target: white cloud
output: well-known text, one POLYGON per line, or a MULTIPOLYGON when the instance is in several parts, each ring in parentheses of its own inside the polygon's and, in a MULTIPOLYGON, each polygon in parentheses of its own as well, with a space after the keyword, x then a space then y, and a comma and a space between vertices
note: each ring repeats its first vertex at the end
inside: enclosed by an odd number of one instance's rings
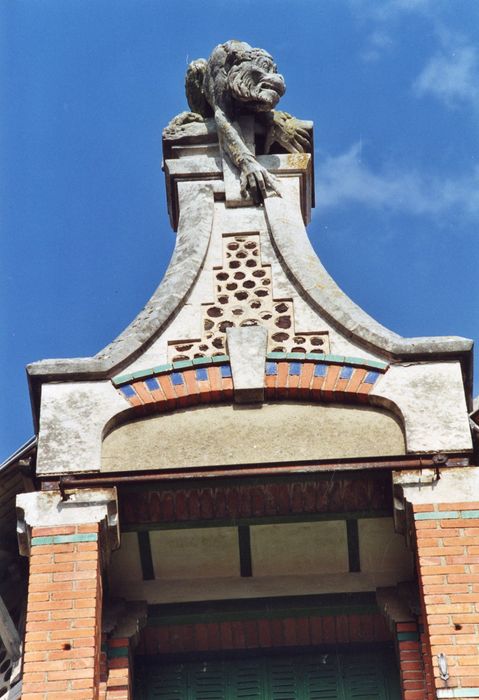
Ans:
MULTIPOLYGON (((429 0, 388 0, 387 2, 377 3, 377 12, 383 18, 405 12, 411 13, 412 12, 426 12, 430 10, 433 3, 429 0)), ((438 3, 436 2, 436 8, 438 3)))
MULTIPOLYGON (((397 34, 397 23, 404 15, 419 14, 426 16, 431 15, 431 0, 380 0, 349 0, 350 6, 358 21, 362 23, 372 23, 375 28, 367 35, 365 47, 360 56, 365 62, 373 62, 378 60, 393 48, 395 44, 393 37, 397 34)), ((436 9, 443 0, 434 0, 436 9)))
POLYGON ((415 15, 427 19, 438 42, 438 49, 428 60, 413 82, 413 91, 417 97, 432 95, 450 107, 468 103, 479 109, 479 56, 478 51, 471 41, 462 33, 452 30, 450 23, 445 18, 444 9, 451 6, 440 0, 358 0, 349 0, 351 7, 359 20, 371 22, 375 28, 367 37, 365 48, 361 55, 362 59, 369 62, 376 61, 395 45, 392 38, 397 35, 399 22, 405 17, 415 15))
POLYGON ((378 60, 384 52, 390 50, 394 44, 393 40, 387 32, 377 30, 370 34, 367 40, 367 48, 362 52, 361 57, 365 61, 370 62, 378 60))
POLYGON ((384 168, 376 172, 361 160, 361 145, 357 143, 340 155, 327 158, 321 168, 318 186, 318 208, 333 208, 349 202, 359 203, 376 209, 407 214, 436 216, 453 210, 474 218, 479 218, 479 166, 463 178, 451 179, 428 176, 416 171, 396 171, 391 168, 384 168))
POLYGON ((419 13, 429 13, 433 8, 437 10, 439 5, 442 4, 441 0, 401 0, 372 0, 350 0, 351 7, 358 12, 358 16, 363 18, 367 16, 381 22, 388 22, 395 19, 402 14, 419 13))
POLYGON ((470 102, 479 107, 479 67, 477 50, 472 46, 466 45, 455 49, 433 56, 426 65, 414 83, 413 87, 415 92, 418 96, 433 95, 450 106, 454 106, 458 102, 470 102))

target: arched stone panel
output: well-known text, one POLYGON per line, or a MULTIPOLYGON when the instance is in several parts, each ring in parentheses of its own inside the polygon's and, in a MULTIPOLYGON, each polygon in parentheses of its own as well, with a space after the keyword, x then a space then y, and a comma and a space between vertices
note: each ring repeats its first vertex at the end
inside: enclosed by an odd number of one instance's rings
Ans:
POLYGON ((191 407, 187 413, 183 410, 137 418, 114 428, 104 439, 102 450, 102 469, 112 471, 162 469, 224 465, 268 463, 312 459, 331 459, 349 457, 369 457, 405 454, 403 433, 397 419, 384 410, 365 406, 331 405, 304 403, 276 402, 254 406, 216 405, 191 407))

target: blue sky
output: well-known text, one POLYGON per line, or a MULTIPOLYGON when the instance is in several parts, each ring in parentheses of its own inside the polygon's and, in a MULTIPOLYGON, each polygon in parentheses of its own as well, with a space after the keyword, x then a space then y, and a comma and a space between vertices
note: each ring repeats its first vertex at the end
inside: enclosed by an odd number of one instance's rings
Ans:
POLYGON ((5 0, 0 6, 0 211, 1 243, 0 306, 3 342, 0 350, 2 393, 0 420, 0 458, 4 458, 33 434, 24 365, 37 359, 93 355, 118 334, 139 311, 161 279, 175 242, 167 220, 161 158, 161 131, 171 117, 187 108, 182 87, 188 60, 209 55, 214 45, 234 37, 271 51, 288 85, 280 107, 315 123, 317 207, 308 233, 325 266, 346 292, 370 314, 401 335, 457 335, 479 338, 479 232, 479 2, 473 0, 5 0))

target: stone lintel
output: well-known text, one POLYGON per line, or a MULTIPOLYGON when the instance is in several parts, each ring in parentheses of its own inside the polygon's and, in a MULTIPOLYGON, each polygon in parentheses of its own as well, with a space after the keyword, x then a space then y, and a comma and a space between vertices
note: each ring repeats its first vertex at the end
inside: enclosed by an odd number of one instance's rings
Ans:
POLYGON ((266 328, 261 326, 249 326, 236 328, 232 327, 227 329, 228 352, 230 359, 235 401, 241 403, 263 402, 264 398, 264 371, 266 355, 268 333, 266 328))
POLYGON ((32 528, 42 528, 70 526, 99 523, 102 536, 102 546, 105 556, 104 561, 108 560, 111 550, 118 548, 120 543, 117 490, 114 488, 66 490, 63 496, 59 491, 47 491, 18 494, 16 503, 17 515, 17 532, 20 554, 28 556, 30 552, 32 528))

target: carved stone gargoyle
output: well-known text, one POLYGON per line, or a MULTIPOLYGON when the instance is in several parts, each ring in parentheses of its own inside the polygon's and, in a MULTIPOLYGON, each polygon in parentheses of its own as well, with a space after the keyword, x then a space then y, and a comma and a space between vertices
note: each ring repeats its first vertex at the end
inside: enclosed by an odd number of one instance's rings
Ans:
POLYGON ((185 84, 187 100, 192 112, 184 112, 173 119, 164 131, 164 137, 173 138, 183 132, 187 124, 202 121, 214 120, 222 154, 226 154, 239 171, 242 197, 250 194, 255 202, 260 202, 271 194, 279 194, 276 178, 256 160, 255 155, 246 143, 245 137, 237 120, 244 115, 255 115, 255 128, 262 136, 262 153, 269 154, 274 143, 289 153, 311 152, 311 135, 306 123, 285 112, 273 110, 286 88, 283 76, 279 73, 271 55, 262 49, 254 48, 244 42, 231 40, 216 47, 208 60, 200 59, 193 61, 188 67, 185 84))

